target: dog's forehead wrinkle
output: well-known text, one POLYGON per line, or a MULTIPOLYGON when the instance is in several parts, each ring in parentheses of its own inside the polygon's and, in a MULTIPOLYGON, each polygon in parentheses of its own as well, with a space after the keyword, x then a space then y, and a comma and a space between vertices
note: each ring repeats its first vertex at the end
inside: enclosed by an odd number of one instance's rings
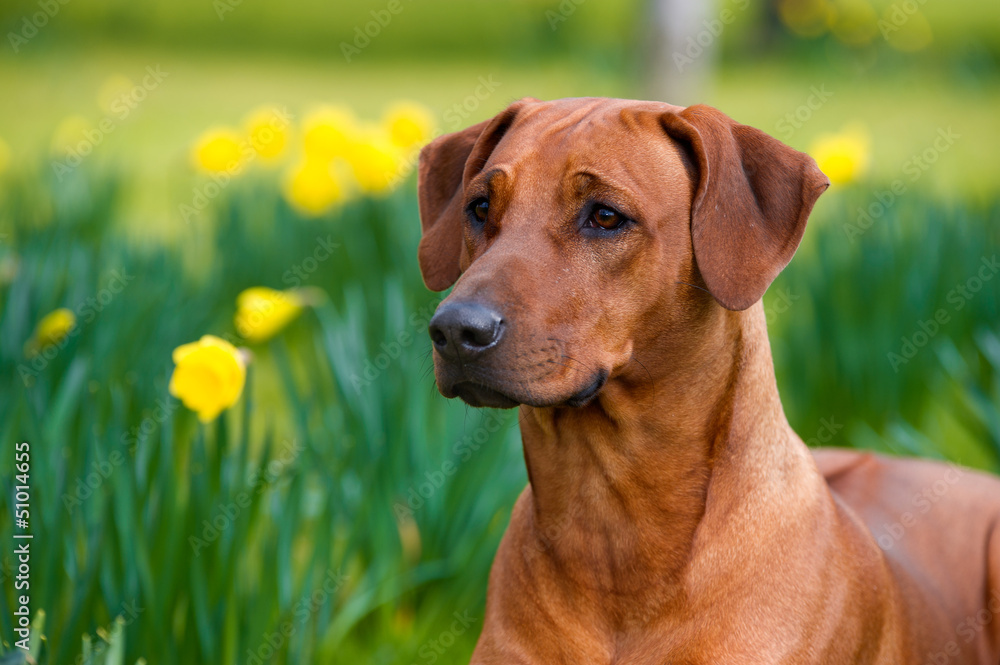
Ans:
MULTIPOLYGON (((480 406, 521 406, 519 418, 529 485, 515 507, 490 576, 486 618, 474 662, 672 662, 916 663, 929 650, 957 644, 954 627, 983 612, 993 618, 992 597, 1000 601, 1000 507, 996 482, 962 498, 966 480, 910 525, 893 520, 914 510, 913 496, 941 482, 939 466, 916 478, 913 466, 888 477, 878 461, 831 477, 789 426, 778 393, 757 273, 780 269, 797 244, 822 176, 806 157, 741 128, 706 106, 684 109, 620 100, 582 99, 520 103, 503 118, 523 117, 487 165, 504 169, 511 179, 490 206, 490 220, 504 218, 504 231, 468 252, 449 300, 469 306, 467 320, 440 318, 435 343, 435 373, 442 391, 480 406), (640 214, 618 234, 579 232, 577 185, 605 206, 632 199, 640 214), (633 195, 594 183, 596 178, 633 189, 633 195), (456 333, 483 332, 458 348, 456 333), (939 543, 955 541, 976 547, 942 548, 939 543), (683 149, 693 136, 704 137, 696 148, 683 149), (704 157, 701 168, 692 168, 691 155, 704 157), (892 558, 882 540, 892 535, 892 558), (901 541, 892 531, 910 529, 901 541)), ((983 638, 948 654, 956 662, 997 662, 1000 627, 983 621, 983 638)))
POLYGON ((607 171, 596 168, 589 167, 585 170, 579 171, 571 176, 572 188, 578 196, 622 195, 632 203, 637 199, 642 198, 637 194, 642 190, 643 179, 639 173, 633 173, 626 169, 617 174, 613 169, 607 171))
POLYGON ((560 100, 572 102, 568 104, 556 103, 548 103, 543 105, 534 112, 525 116, 524 125, 529 126, 544 122, 548 130, 555 132, 570 129, 585 119, 594 115, 594 111, 604 104, 605 100, 597 98, 569 100, 560 100))

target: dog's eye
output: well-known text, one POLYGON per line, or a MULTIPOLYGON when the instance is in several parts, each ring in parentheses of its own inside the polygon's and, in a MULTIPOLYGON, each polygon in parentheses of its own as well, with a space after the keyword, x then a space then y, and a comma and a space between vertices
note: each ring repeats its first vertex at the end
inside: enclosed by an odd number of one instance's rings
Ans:
POLYGON ((594 228, 600 228, 606 230, 612 230, 618 228, 628 220, 625 216, 613 209, 605 206, 597 206, 592 211, 587 221, 587 226, 594 228))
POLYGON ((481 223, 485 223, 488 217, 489 208, 489 204, 488 200, 484 198, 476 199, 470 206, 469 209, 474 219, 481 223))

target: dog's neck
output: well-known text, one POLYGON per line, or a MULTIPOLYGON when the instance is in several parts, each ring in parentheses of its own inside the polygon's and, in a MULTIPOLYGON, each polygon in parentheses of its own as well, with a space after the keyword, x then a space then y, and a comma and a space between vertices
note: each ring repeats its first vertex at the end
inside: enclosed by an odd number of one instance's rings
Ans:
POLYGON ((573 588, 593 591, 605 599, 619 597, 633 608, 644 594, 669 602, 671 588, 677 589, 703 541, 753 547, 760 541, 761 522, 815 496, 818 476, 808 451, 787 425, 777 391, 762 305, 741 313, 718 310, 703 321, 703 334, 679 336, 695 346, 672 349, 656 367, 643 362, 642 354, 616 374, 592 404, 579 409, 522 407, 522 438, 531 487, 532 529, 537 555, 551 558, 554 574, 565 575, 573 588))

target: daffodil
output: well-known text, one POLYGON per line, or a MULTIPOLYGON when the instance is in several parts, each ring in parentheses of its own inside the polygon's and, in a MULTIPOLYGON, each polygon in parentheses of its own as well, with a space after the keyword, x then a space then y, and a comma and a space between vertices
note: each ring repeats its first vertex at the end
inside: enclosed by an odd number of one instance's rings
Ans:
POLYGON ((172 355, 175 366, 169 385, 170 394, 180 399, 185 406, 195 412, 200 420, 205 423, 212 421, 224 410, 231 407, 238 401, 245 384, 247 359, 242 352, 227 341, 211 335, 205 335, 198 341, 177 347, 172 355))
POLYGON ((825 33, 831 20, 836 14, 836 7, 828 0, 779 0, 778 7, 778 13, 781 20, 788 28, 798 35, 804 37, 816 37, 825 33))
POLYGON ((859 47, 869 44, 878 33, 878 16, 867 0, 841 0, 828 15, 827 23, 835 37, 840 41, 851 46, 859 47))
POLYGON ((42 318, 37 325, 33 336, 25 346, 25 353, 30 356, 36 355, 49 346, 57 344, 64 340, 76 326, 76 318, 73 312, 67 308, 61 308, 53 311, 42 318))
POLYGON ((402 149, 412 149, 423 145, 431 140, 434 129, 434 123, 433 116, 428 108, 418 103, 407 101, 400 101, 388 108, 383 120, 383 124, 388 135, 393 144, 402 149))
POLYGON ((351 167, 359 188, 366 193, 384 193, 395 187, 407 173, 407 164, 400 149, 392 143, 387 134, 379 128, 368 128, 361 132, 358 139, 352 146, 347 156, 347 160, 351 167))
POLYGON ((813 143, 809 151, 821 169, 834 184, 846 184, 855 181, 867 171, 870 157, 870 139, 867 131, 863 126, 855 124, 846 127, 839 132, 821 135, 813 143))
POLYGON ((304 307, 315 303, 320 296, 317 289, 292 289, 281 291, 265 287, 251 287, 237 295, 237 311, 233 321, 240 336, 252 343, 260 343, 273 337, 292 321, 299 316, 304 307))
POLYGON ((422 549, 421 540, 421 536, 418 526, 411 513, 397 514, 397 527, 404 557, 407 561, 419 561, 422 549))
POLYGON ((307 215, 318 216, 344 200, 347 194, 345 183, 337 172, 332 163, 322 160, 307 158, 290 172, 285 182, 284 189, 285 198, 297 209, 307 215))
POLYGON ((210 172, 224 172, 237 170, 243 156, 241 150, 241 137, 233 130, 229 128, 214 128, 206 131, 197 139, 192 154, 194 162, 200 169, 210 172))
POLYGON ((891 47, 904 52, 914 52, 924 49, 933 42, 933 32, 930 23, 923 13, 918 10, 914 13, 906 13, 895 3, 886 8, 885 13, 879 24, 882 28, 882 32, 891 47))
POLYGON ((58 124, 51 141, 52 152, 61 156, 68 156, 81 151, 81 144, 89 143, 85 140, 87 132, 93 129, 91 122, 86 118, 80 115, 73 115, 65 118, 58 124))
POLYGON ((303 119, 303 146, 307 159, 311 161, 329 161, 335 158, 344 156, 353 142, 357 129, 357 124, 353 114, 348 108, 328 106, 313 111, 303 119))
POLYGON ((258 155, 266 162, 273 162, 282 156, 287 146, 290 129, 290 121, 286 114, 274 107, 262 107, 250 113, 245 123, 246 131, 251 145, 258 155))

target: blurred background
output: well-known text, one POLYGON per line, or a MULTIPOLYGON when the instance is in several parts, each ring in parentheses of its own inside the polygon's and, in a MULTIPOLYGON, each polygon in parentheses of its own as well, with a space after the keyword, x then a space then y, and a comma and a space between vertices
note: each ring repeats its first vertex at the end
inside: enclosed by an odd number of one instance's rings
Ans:
POLYGON ((415 260, 419 225, 412 171, 419 148, 434 136, 489 118, 518 97, 613 96, 709 104, 814 156, 834 183, 816 207, 801 249, 764 298, 779 381, 789 420, 807 443, 868 448, 1000 471, 1000 141, 1000 5, 969 0, 669 0, 366 1, 261 3, 248 0, 7 0, 0 9, 0 534, 0 664, 26 662, 15 647, 17 563, 13 557, 14 442, 31 443, 31 660, 42 663, 466 663, 481 625, 488 569, 514 500, 526 482, 514 413, 471 410, 440 397, 434 389, 426 322, 441 297, 424 289, 415 260))

